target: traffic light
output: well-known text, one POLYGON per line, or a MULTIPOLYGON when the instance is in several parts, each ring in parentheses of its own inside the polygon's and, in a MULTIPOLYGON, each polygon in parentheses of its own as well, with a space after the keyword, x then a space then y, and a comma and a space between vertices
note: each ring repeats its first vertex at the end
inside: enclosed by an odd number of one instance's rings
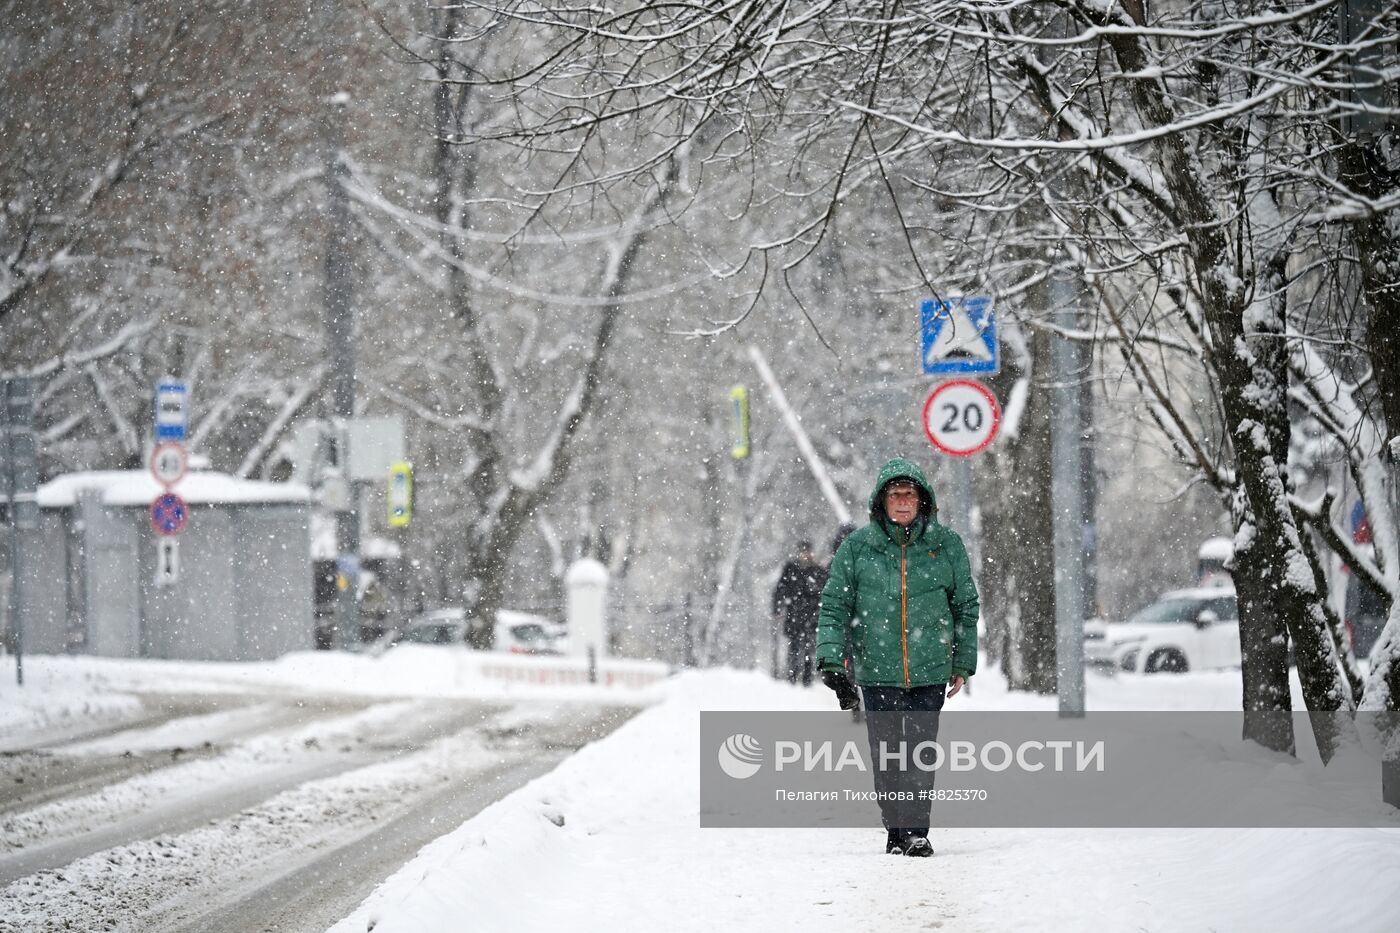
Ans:
POLYGON ((388 511, 387 520, 390 527, 407 527, 411 524, 413 505, 413 479, 412 466, 404 461, 390 465, 389 470, 386 498, 388 511))

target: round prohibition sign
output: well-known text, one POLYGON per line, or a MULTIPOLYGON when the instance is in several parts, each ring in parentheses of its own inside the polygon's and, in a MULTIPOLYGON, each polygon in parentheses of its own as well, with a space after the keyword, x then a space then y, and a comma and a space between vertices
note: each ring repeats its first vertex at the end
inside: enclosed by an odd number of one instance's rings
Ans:
POLYGON ((150 507, 150 518, 152 526, 158 534, 165 536, 179 535, 188 521, 188 509, 184 500, 176 494, 167 492, 157 497, 150 507))
POLYGON ((157 481, 168 488, 180 482, 184 477, 188 469, 188 457, 183 445, 172 442, 165 442, 155 446, 151 457, 150 466, 152 474, 157 481))
POLYGON ((925 432, 934 448, 947 455, 962 457, 973 456, 985 450, 995 438, 999 428, 1000 410, 993 393, 978 381, 963 379, 941 383, 929 395, 923 409, 923 423, 925 432))

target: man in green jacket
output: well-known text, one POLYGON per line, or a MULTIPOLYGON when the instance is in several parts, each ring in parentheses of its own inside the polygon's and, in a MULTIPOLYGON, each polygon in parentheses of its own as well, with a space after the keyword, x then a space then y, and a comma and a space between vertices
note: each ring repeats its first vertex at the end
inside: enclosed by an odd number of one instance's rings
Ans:
POLYGON ((937 715, 947 697, 957 694, 976 670, 979 601, 964 543, 957 534, 939 523, 933 490, 919 467, 907 459, 892 459, 882 467, 869 500, 870 523, 848 536, 836 553, 822 596, 815 657, 824 682, 836 692, 843 708, 853 708, 855 681, 864 697, 876 788, 887 833, 886 852, 917 856, 934 854, 927 838, 930 803, 917 795, 932 789, 933 771, 881 769, 881 749, 904 743, 910 751, 920 742, 937 740, 937 715), (898 800, 899 794, 914 795, 914 802, 898 800), (849 675, 844 660, 852 662, 849 675))

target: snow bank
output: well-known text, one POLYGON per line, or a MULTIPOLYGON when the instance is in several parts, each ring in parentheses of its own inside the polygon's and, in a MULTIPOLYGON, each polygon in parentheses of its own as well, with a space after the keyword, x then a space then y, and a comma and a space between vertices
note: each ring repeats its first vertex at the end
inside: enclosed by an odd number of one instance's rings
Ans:
POLYGON ((297 652, 272 661, 237 663, 105 658, 86 656, 25 656, 25 686, 17 687, 11 670, 0 673, 0 751, 22 741, 37 741, 49 733, 88 729, 130 718, 142 712, 142 703, 135 693, 258 693, 272 691, 379 697, 452 697, 508 700, 583 701, 595 704, 644 705, 657 701, 668 666, 657 662, 610 658, 599 663, 599 683, 589 684, 586 661, 568 657, 515 655, 504 652, 477 652, 454 646, 404 645, 376 655, 335 652, 297 652))
POLYGON ((15 682, 12 657, 2 656, 6 664, 0 667, 0 751, 7 750, 19 737, 36 733, 88 729, 131 718, 142 710, 140 699, 127 694, 112 692, 103 681, 75 671, 73 676, 57 676, 47 659, 30 656, 25 659, 26 686, 20 688, 15 682))

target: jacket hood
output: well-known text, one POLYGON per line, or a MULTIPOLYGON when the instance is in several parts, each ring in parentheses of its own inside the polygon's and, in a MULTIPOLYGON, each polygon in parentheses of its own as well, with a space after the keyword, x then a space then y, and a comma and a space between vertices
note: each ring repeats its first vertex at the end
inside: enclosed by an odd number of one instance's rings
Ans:
POLYGON ((882 495, 886 485, 896 479, 906 479, 913 482, 920 491, 920 517, 926 520, 936 520, 937 506, 932 487, 919 467, 911 461, 903 458, 895 458, 888 461, 880 470, 868 501, 869 514, 872 522, 878 522, 883 515, 882 495))

